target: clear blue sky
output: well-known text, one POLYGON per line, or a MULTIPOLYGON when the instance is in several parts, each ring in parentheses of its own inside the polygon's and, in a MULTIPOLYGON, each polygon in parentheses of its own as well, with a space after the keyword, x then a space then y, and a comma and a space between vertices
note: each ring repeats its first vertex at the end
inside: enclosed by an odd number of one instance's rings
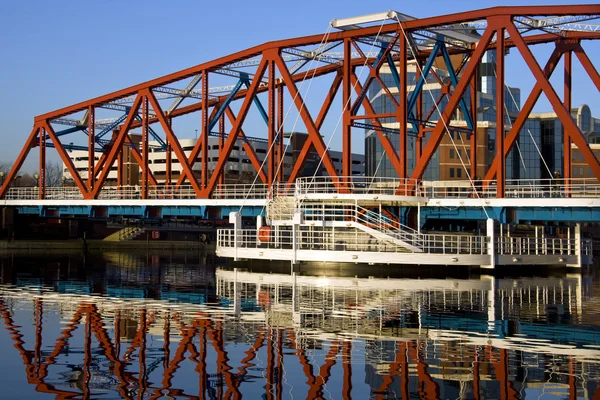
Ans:
MULTIPOLYGON (((92 1, 42 1, 23 0, 3 2, 0 17, 0 52, 1 56, 0 93, 0 139, 4 145, 0 148, 0 161, 14 160, 32 126, 34 116, 200 63, 268 41, 325 32, 331 20, 393 9, 417 17, 424 17, 505 4, 494 1, 406 1, 306 0, 297 2, 268 0, 190 1, 179 0, 165 1, 120 1, 114 0, 92 1)), ((585 103, 591 105, 593 116, 600 117, 600 103, 598 93, 581 70, 579 62, 575 62, 574 105, 585 103)), ((533 84, 530 75, 519 73, 519 60, 507 73, 507 84, 522 88, 524 98, 533 84)), ((585 42, 584 47, 595 65, 600 66, 600 44, 585 42)), ((528 0, 528 4, 563 4, 567 2, 528 0)), ((540 101, 535 111, 550 111, 549 103, 540 101)), ((539 55, 541 64, 546 62, 548 51, 542 49, 539 55)), ((27 164, 26 170, 36 169, 35 164, 27 164)))

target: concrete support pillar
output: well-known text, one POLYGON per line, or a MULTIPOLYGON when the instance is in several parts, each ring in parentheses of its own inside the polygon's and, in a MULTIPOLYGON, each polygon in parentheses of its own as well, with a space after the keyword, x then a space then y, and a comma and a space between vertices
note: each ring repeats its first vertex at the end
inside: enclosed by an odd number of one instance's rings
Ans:
POLYGON ((575 240, 575 248, 576 264, 574 265, 569 265, 580 269, 582 268, 582 244, 581 229, 581 225, 582 224, 578 223, 575 226, 575 230, 574 234, 575 240))
POLYGON ((229 223, 234 224, 234 246, 235 250, 234 255, 234 261, 238 261, 238 248, 241 242, 241 229, 242 225, 241 220, 241 214, 238 212, 230 212, 229 217, 229 223))
POLYGON ((489 217, 486 222, 486 234, 488 243, 487 244, 487 252, 490 261, 488 265, 482 265, 481 268, 488 269, 494 269, 496 264, 495 245, 495 236, 494 227, 495 221, 489 217))
POLYGON ((292 247, 293 249, 292 264, 296 264, 297 260, 298 237, 299 226, 303 223, 303 213, 300 211, 295 211, 293 216, 292 235, 292 247))

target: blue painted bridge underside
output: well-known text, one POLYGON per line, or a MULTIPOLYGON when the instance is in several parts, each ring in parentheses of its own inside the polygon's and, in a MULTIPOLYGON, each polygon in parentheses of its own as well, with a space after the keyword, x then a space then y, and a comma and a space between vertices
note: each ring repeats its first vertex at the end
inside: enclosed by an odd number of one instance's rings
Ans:
POLYGON ((593 207, 516 207, 511 209, 503 207, 486 207, 485 210, 480 207, 459 207, 455 208, 439 207, 421 207, 421 219, 423 223, 428 219, 475 220, 485 220, 489 217, 502 223, 513 222, 517 223, 529 221, 547 221, 570 222, 600 222, 600 209, 593 207))
MULTIPOLYGON (((215 207, 218 211, 217 213, 209 213, 210 206, 133 206, 121 205, 119 206, 98 207, 88 206, 26 206, 16 207, 19 214, 36 215, 44 217, 108 217, 123 216, 145 218, 186 217, 208 218, 209 215, 218 215, 222 218, 227 218, 230 211, 240 211, 240 206, 230 207, 231 206, 215 207)), ((255 206, 246 206, 241 210, 243 216, 252 217, 260 216, 263 211, 263 207, 255 206)))
MULTIPOLYGON (((227 218, 231 211, 241 211, 243 217, 254 217, 265 214, 262 206, 246 206, 241 209, 237 206, 129 206, 123 205, 121 206, 98 207, 90 206, 27 206, 15 207, 20 214, 37 215, 45 217, 105 217, 126 216, 144 218, 186 217, 206 218, 210 215, 218 215, 222 218, 227 218)), ((600 222, 600 208, 590 207, 516 207, 511 209, 503 207, 486 207, 485 211, 480 207, 421 207, 421 220, 423 224, 428 220, 463 220, 468 221, 485 220, 489 217, 503 223, 512 222, 516 223, 529 221, 590 222, 600 222)), ((405 211, 409 211, 408 207, 405 211)))

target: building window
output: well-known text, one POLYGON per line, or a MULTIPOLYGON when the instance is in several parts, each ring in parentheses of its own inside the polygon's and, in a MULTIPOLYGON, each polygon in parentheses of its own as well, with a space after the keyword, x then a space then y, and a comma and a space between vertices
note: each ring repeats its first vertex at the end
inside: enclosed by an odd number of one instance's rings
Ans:
POLYGON ((450 176, 450 178, 454 178, 454 168, 450 168, 449 170, 450 176))
POLYGON ((456 171, 456 176, 457 178, 461 178, 462 176, 462 170, 459 168, 457 168, 456 171))
POLYGON ((455 153, 454 149, 450 149, 449 153, 449 157, 450 159, 454 159, 455 157, 455 153))

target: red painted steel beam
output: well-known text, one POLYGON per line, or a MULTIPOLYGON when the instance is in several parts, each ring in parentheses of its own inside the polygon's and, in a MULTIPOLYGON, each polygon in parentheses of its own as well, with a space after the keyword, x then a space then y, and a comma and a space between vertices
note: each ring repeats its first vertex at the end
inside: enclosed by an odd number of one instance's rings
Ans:
POLYGON ((335 186, 339 188, 339 178, 328 152, 325 144, 315 123, 306 107, 303 99, 294 83, 285 63, 280 54, 274 52, 270 54, 277 65, 282 77, 303 121, 317 153, 321 158, 324 166, 332 180, 335 186))
MULTIPOLYGON (((217 154, 221 154, 224 145, 225 125, 225 119, 223 114, 219 120, 219 134, 220 134, 218 142, 218 147, 219 153, 217 154)), ((224 175, 220 173, 219 180, 219 184, 224 184, 225 180, 224 179, 224 175)))
POLYGON ((39 131, 38 137, 39 147, 39 158, 38 181, 38 197, 40 200, 45 198, 45 190, 46 162, 46 158, 47 138, 44 126, 39 131))
MULTIPOLYGON (((496 114, 496 156, 499 160, 499 164, 496 173, 496 198, 504 198, 505 194, 506 158, 504 151, 505 125, 505 64, 504 27, 499 26, 496 32, 497 41, 496 54, 496 92, 495 96, 496 114)), ((493 21, 488 20, 488 25, 493 21)))
MULTIPOLYGON (((251 163, 257 172, 259 177, 263 183, 267 184, 267 177, 264 172, 262 168, 262 164, 258 158, 254 149, 248 142, 245 135, 244 131, 240 128, 239 134, 242 139, 242 147, 251 163)), ((233 112, 230 107, 227 107, 225 111, 226 114, 232 125, 236 119, 236 118, 233 112)))
MULTIPOLYGON (((343 79, 343 75, 338 71, 326 96, 323 102, 315 123, 317 130, 320 130, 328 113, 343 79)), ((310 135, 305 142, 295 162, 291 173, 288 180, 288 183, 293 183, 300 172, 305 162, 307 156, 312 145, 312 138, 310 135)), ((283 132, 283 118, 281 118, 280 132, 283 132)), ((283 87, 281 87, 281 105, 283 100, 283 87)), ((282 116, 283 107, 280 111, 282 116)))
POLYGON ((281 84, 277 89, 277 130, 279 137, 277 149, 278 171, 277 182, 283 182, 284 178, 285 165, 284 132, 284 121, 285 117, 284 112, 284 94, 283 87, 281 84))
POLYGON ((590 60, 583 48, 579 45, 575 50, 575 53, 577 57, 598 90, 600 91, 600 76, 598 72, 590 60))
MULTIPOLYGON (((572 51, 567 51, 564 55, 564 82, 563 99, 565 107, 570 111, 572 106, 572 94, 571 90, 572 76, 572 51)), ((563 132, 563 175, 564 179, 568 180, 572 177, 571 148, 571 139, 567 134, 563 132)))
MULTIPOLYGON (((165 187, 170 189, 172 182, 172 147, 171 143, 167 137, 166 141, 167 145, 166 152, 166 159, 165 182, 165 187)), ((170 129, 172 129, 172 118, 168 118, 168 124, 170 129)))
POLYGON ((267 156, 267 173, 268 171, 267 183, 270 187, 276 179, 275 175, 277 153, 277 149, 275 148, 276 134, 275 96, 275 65, 273 61, 269 59, 268 66, 268 113, 267 130, 268 144, 266 158, 267 156))
MULTIPOLYGON (((138 149, 133 146, 130 150, 131 154, 139 166, 143 165, 143 159, 142 155, 138 149)), ((149 183, 156 187, 157 186, 157 182, 151 170, 148 170, 148 177, 149 183)), ((126 135, 124 140, 126 144, 127 143, 133 144, 129 135, 126 135)), ((126 148, 126 147, 121 146, 121 151, 118 153, 122 155, 126 148)))
POLYGON ((224 145, 223 151, 219 158, 204 193, 207 198, 211 194, 215 187, 219 176, 224 173, 224 167, 228 159, 237 138, 238 138, 241 126, 248 112, 254 96, 264 74, 267 64, 267 59, 263 57, 258 67, 247 94, 243 101, 237 118, 224 145))
POLYGON ((399 131, 399 145, 398 150, 400 170, 398 176, 401 180, 406 178, 408 174, 407 166, 408 152, 408 102, 407 85, 408 87, 407 75, 408 37, 403 37, 399 42, 399 66, 398 70, 399 78, 399 100, 396 109, 396 122, 398 123, 399 131))
POLYGON ((208 89, 208 70, 202 70, 202 98, 203 98, 201 115, 202 119, 202 123, 201 130, 202 134, 201 151, 202 156, 201 161, 201 182, 200 186, 202 189, 206 189, 208 181, 208 177, 209 173, 208 168, 208 153, 209 129, 209 122, 208 101, 203 100, 209 98, 208 89))
POLYGON ((491 39, 495 31, 493 27, 488 26, 482 35, 480 41, 475 49, 471 58, 467 64, 463 73, 454 91, 442 113, 423 151, 422 157, 416 163, 412 176, 413 179, 420 179, 438 146, 449 122, 450 118, 457 106, 464 93, 471 78, 479 66, 479 63, 484 53, 487 49, 487 45, 491 39))
POLYGON ((87 181, 88 191, 93 190, 96 175, 95 174, 95 108, 91 105, 88 109, 88 170, 88 183, 87 181))
POLYGON ((352 52, 351 39, 344 39, 343 46, 344 61, 342 69, 342 177, 352 177, 352 131, 351 118, 353 106, 351 100, 351 78, 353 71, 351 63, 352 52))
MULTIPOLYGON (((506 136, 504 146, 504 157, 507 156, 529 116, 533 108, 542 92, 542 84, 538 81, 534 86, 519 113, 510 131, 506 136)), ((562 56, 562 52, 557 45, 544 68, 544 76, 549 79, 558 64, 562 56)), ((499 163, 499 158, 495 158, 485 176, 484 181, 492 180, 495 176, 499 163)))
POLYGON ((140 164, 142 173, 141 182, 141 199, 148 199, 148 187, 149 165, 149 128, 148 117, 149 113, 148 94, 146 91, 142 96, 141 112, 142 122, 142 138, 141 142, 142 154, 142 163, 140 164))
POLYGON ((103 168, 96 185, 91 192, 91 198, 97 198, 98 194, 106 180, 111 167, 115 162, 118 152, 122 150, 123 143, 133 120, 141 104, 142 96, 138 94, 131 108, 125 121, 117 135, 106 159, 105 165, 103 168))
POLYGON ((39 130, 39 126, 35 125, 32 130, 28 138, 15 161, 13 165, 6 176, 4 181, 0 189, 0 198, 4 198, 7 190, 9 188, 16 177, 18 172, 22 166, 29 152, 34 145, 39 130))
MULTIPOLYGON (((398 155, 395 150, 391 142, 387 136, 382 131, 376 130, 376 134, 378 137, 387 156, 390 161, 396 172, 396 173, 400 175, 401 171, 400 161, 398 155)), ((367 114, 377 115, 370 101, 367 97, 364 97, 362 103, 363 108, 367 114)), ((359 81, 354 73, 352 83, 358 93, 362 90, 362 86, 359 81)), ((374 118, 370 120, 375 126, 381 128, 382 126, 378 118, 374 118)))
MULTIPOLYGON (((183 175, 187 176, 188 179, 197 196, 200 196, 201 189, 197 182, 191 166, 188 164, 188 160, 176 136, 169 125, 157 100, 151 90, 145 91, 145 95, 149 100, 151 105, 156 114, 170 144, 174 152, 182 167, 183 175)), ((204 159, 208 158, 206 153, 203 155, 204 159)))
POLYGON ((578 148, 588 165, 592 170, 596 178, 600 181, 600 164, 594 154, 581 131, 572 119, 570 112, 560 100, 558 96, 529 49, 518 31, 511 21, 507 21, 507 30, 515 41, 518 49, 527 64, 533 73, 536 80, 542 84, 542 88, 562 124, 564 130, 578 148))
MULTIPOLYGON (((202 151, 204 139, 204 135, 201 135, 199 139, 195 144, 194 147, 187 158, 189 164, 192 169, 202 151)), ((179 177, 174 187, 179 187, 185 180, 186 176, 182 174, 179 177)), ((215 116, 217 111, 220 103, 214 104, 214 106, 209 119, 210 120, 215 116)), ((199 110, 202 110, 203 103, 201 103, 199 110)), ((221 150, 219 149, 219 155, 221 150)))
POLYGON ((64 164, 65 164, 71 175, 75 183, 84 197, 84 198, 89 199, 90 197, 86 186, 75 167, 73 163, 66 150, 55 133, 53 129, 49 123, 45 122, 40 126, 40 132, 42 132, 42 128, 45 128, 47 134, 50 138, 55 146, 55 148, 64 164))
POLYGON ((470 144, 470 158, 471 162, 470 171, 470 176, 471 180, 480 178, 477 171, 477 163, 478 159, 477 150, 478 143, 477 136, 477 126, 478 122, 477 103, 477 94, 478 74, 479 73, 475 72, 472 78, 470 88, 470 95, 471 105, 470 103, 471 111, 471 119, 473 123, 473 129, 471 133, 470 144))

